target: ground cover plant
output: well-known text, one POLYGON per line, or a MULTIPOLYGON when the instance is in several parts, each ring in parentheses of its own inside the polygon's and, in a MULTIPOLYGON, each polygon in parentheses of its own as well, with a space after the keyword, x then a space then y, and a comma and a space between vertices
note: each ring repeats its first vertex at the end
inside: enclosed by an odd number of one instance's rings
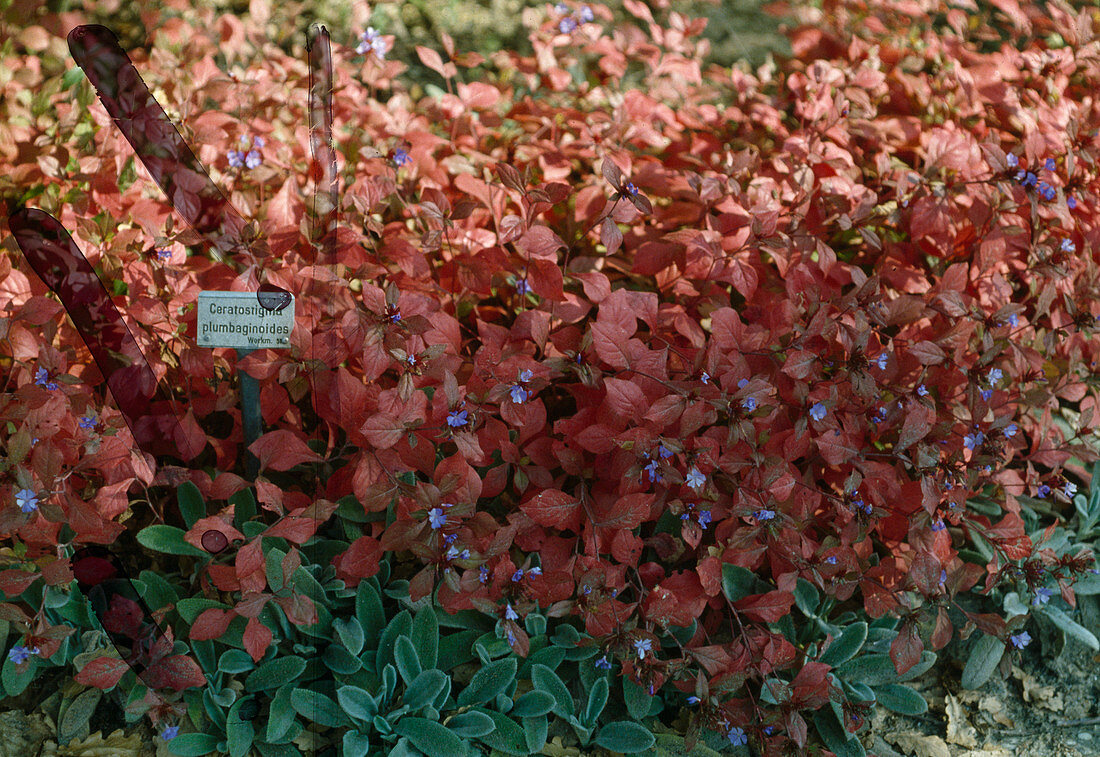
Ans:
POLYGON ((130 51, 139 72, 246 225, 213 239, 199 212, 220 199, 157 194, 158 174, 133 157, 132 125, 111 118, 66 44, 75 14, 48 16, 3 43, 0 198, 14 236, 5 236, 0 304, 3 353, 0 613, 3 694, 49 709, 62 744, 88 736, 96 710, 115 696, 127 722, 148 721, 168 754, 482 754, 649 753, 863 754, 872 706, 919 714, 928 704, 908 683, 948 656, 965 657, 964 686, 978 687, 1041 635, 1096 650, 1098 490, 1092 480, 1097 338, 1095 226, 1097 46, 1092 11, 1066 6, 829 3, 790 35, 794 57, 751 71, 701 65, 698 19, 626 0, 636 23, 615 26, 601 4, 543 5, 529 36, 535 55, 460 51, 449 37, 415 52, 442 84, 437 96, 410 97, 389 37, 370 28, 331 39, 332 117, 318 107, 313 59, 264 48, 261 36, 232 15, 146 17, 150 52, 130 51), (83 329, 72 291, 52 292, 14 237, 49 213, 67 229, 124 319, 167 400, 168 437, 136 421, 133 398, 111 383, 113 355, 83 329), (243 360, 196 344, 194 301, 202 289, 294 293, 299 321, 285 350, 259 350, 243 360), (261 472, 250 481, 236 386, 240 370, 258 380, 265 433, 248 447, 261 472), (99 606, 95 585, 129 577, 99 606))

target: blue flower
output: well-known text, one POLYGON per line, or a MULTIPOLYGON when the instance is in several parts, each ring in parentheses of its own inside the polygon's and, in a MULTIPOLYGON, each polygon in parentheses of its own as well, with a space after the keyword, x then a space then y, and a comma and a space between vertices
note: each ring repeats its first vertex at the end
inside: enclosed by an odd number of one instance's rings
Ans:
POLYGON ((825 407, 821 402, 817 402, 810 408, 809 413, 814 420, 821 421, 825 416, 827 411, 825 407))
POLYGON ((983 401, 988 402, 992 396, 993 392, 991 389, 983 389, 979 391, 983 401))
POLYGON ((1077 491, 1077 487, 1075 483, 1067 481, 1063 489, 1064 493, 1067 498, 1072 498, 1077 491))
POLYGON ((1008 325, 1014 328, 1018 326, 1018 316, 1016 313, 1012 313, 1008 316, 1007 323, 1008 325))
POLYGON ((162 262, 166 262, 170 259, 172 254, 170 250, 165 249, 161 249, 156 251, 157 258, 162 262))
POLYGON ((927 389, 923 383, 919 385, 916 391, 919 396, 927 396, 929 393, 927 389))
POLYGON ((262 149, 265 145, 265 141, 263 137, 259 136, 255 136, 253 139, 253 146, 258 149, 262 149))
POLYGON ((645 468, 649 475, 650 481, 651 482, 664 480, 658 469, 658 463, 656 460, 652 460, 645 468))
POLYGON ((1056 195, 1056 190, 1048 184, 1044 182, 1040 182, 1039 185, 1038 190, 1040 194, 1045 200, 1050 201, 1054 199, 1056 195))
POLYGON ((686 480, 686 483, 693 488, 699 488, 703 486, 705 482, 705 477, 694 465, 688 472, 686 480))
POLYGON ((460 411, 456 410, 451 412, 448 416, 447 421, 448 425, 452 427, 458 427, 465 426, 468 422, 468 413, 465 409, 460 411))
POLYGON ((379 60, 382 60, 387 50, 387 43, 381 36, 379 32, 372 27, 368 27, 366 31, 361 34, 361 41, 356 48, 357 54, 364 54, 371 50, 379 60))
POLYGON ((945 569, 941 569, 941 575, 940 573, 939 583, 941 587, 946 583, 947 577, 947 573, 945 569))
POLYGON ((479 567, 479 582, 483 584, 488 582, 489 574, 489 569, 483 565, 479 567))
POLYGON ((541 567, 536 566, 529 569, 526 573, 530 576, 538 576, 542 575, 541 567))
POLYGON ((738 381, 738 388, 742 388, 748 384, 748 379, 744 378, 743 378, 738 381))
POLYGON ((17 492, 15 496, 16 503, 24 513, 30 513, 36 509, 39 501, 36 496, 35 492, 29 489, 24 488, 17 492))
POLYGON ((526 383, 530 381, 533 375, 532 371, 529 369, 525 369, 519 373, 518 380, 522 383, 526 383))
POLYGON ((727 734, 730 744, 736 746, 748 744, 748 737, 744 730, 738 727, 731 727, 727 734))
POLYGON ((523 576, 523 572, 522 568, 518 568, 513 574, 511 578, 512 582, 517 582, 521 580, 523 576))
POLYGON ((555 9, 558 13, 565 14, 569 12, 568 6, 564 2, 559 2, 555 7, 555 9))
POLYGON ((1009 166, 1014 168, 1018 166, 1018 158, 1014 153, 1009 153, 1006 157, 1006 161, 1009 166))
POLYGON ((1070 195, 1067 199, 1067 204, 1068 208, 1072 210, 1076 208, 1077 203, 1075 198, 1070 195))
POLYGON ((58 389, 58 385, 55 381, 49 380, 47 369, 40 367, 36 370, 35 383, 49 390, 54 390, 58 389))
POLYGON ((594 21, 594 14, 589 6, 586 5, 581 7, 580 15, 583 22, 588 23, 594 21))
POLYGON ((972 433, 965 436, 964 439, 964 446, 968 449, 973 451, 975 449, 983 443, 985 438, 982 432, 977 430, 972 433))
POLYGON ((708 510, 703 510, 698 513, 697 518, 699 524, 704 530, 711 521, 711 512, 708 510))
POLYGON ((1068 252, 1070 253, 1075 252, 1075 245, 1073 241, 1068 238, 1064 238, 1061 243, 1061 250, 1064 252, 1068 252))
POLYGON ((594 664, 596 668, 601 669, 610 670, 613 664, 607 659, 606 655, 600 656, 600 658, 596 660, 594 664))
POLYGON ((763 728, 764 734, 769 736, 774 734, 776 730, 774 726, 767 726, 763 728))
POLYGON ((1035 589, 1035 596, 1032 602, 1033 606, 1038 606, 1045 605, 1053 594, 1053 590, 1045 587, 1039 587, 1035 589))
POLYGON ((84 429, 94 429, 98 420, 93 413, 88 413, 87 415, 80 418, 79 426, 84 429))
POLYGON ((1014 422, 1004 428, 1003 432, 1006 437, 1012 437, 1016 434, 1017 430, 1017 426, 1014 422))
POLYGON ((1035 186, 1037 183, 1037 176, 1033 173, 1029 171, 1025 173, 1022 169, 1017 175, 1017 179, 1022 179, 1021 184, 1026 187, 1029 186, 1035 186))
POLYGON ((670 450, 663 447, 663 445, 659 443, 658 446, 658 453, 659 457, 666 459, 672 457, 674 453, 670 450))
POLYGON ((947 527, 942 519, 936 519, 931 525, 931 530, 934 532, 942 531, 947 527))
POLYGON ((411 164, 411 158, 408 152, 404 148, 395 148, 393 160, 397 166, 411 164))
POLYGON ((577 28, 577 22, 571 17, 565 17, 559 23, 559 31, 564 34, 570 33, 577 28))
POLYGON ((626 191, 633 196, 638 194, 638 189, 632 182, 628 182, 625 186, 626 191))
POLYGON ((250 169, 254 169, 263 163, 262 157, 257 150, 250 150, 245 158, 245 166, 250 169))
POLYGON ((1022 631, 1009 637, 1011 642, 1017 649, 1022 649, 1028 645, 1032 640, 1028 632, 1022 631))
POLYGON ((510 647, 515 644, 515 636, 512 630, 509 628, 506 632, 507 641, 510 647))
POLYGON ((229 165, 234 168, 239 168, 244 166, 244 153, 236 150, 230 150, 227 154, 229 165))
POLYGON ((773 519, 775 516, 775 512, 767 509, 762 509, 754 513, 754 517, 759 521, 763 521, 773 519))
POLYGON ((837 563, 837 557, 835 556, 830 556, 825 559, 825 562, 831 565, 836 565, 837 563))
POLYGON ((512 607, 510 603, 506 604, 505 618, 509 620, 517 620, 519 616, 512 607))
POLYGON ((756 400, 750 397, 743 400, 742 405, 747 412, 751 412, 755 410, 757 405, 756 400))
POLYGON ((9 652, 8 656, 10 660, 16 664, 21 664, 27 661, 30 656, 38 655, 40 651, 36 645, 33 649, 24 646, 16 645, 9 652))
POLYGON ((517 294, 524 295, 530 291, 530 289, 526 279, 518 279, 515 286, 517 294))
POLYGON ((179 725, 173 725, 165 728, 161 735, 161 739, 165 741, 169 741, 177 736, 179 732, 179 725))
POLYGON ((708 384, 710 378, 711 378, 707 372, 703 371, 702 374, 701 379, 704 384, 708 384))
POLYGON ((692 705, 697 704, 701 701, 699 697, 695 696, 689 696, 687 699, 688 704, 692 705))
POLYGON ((883 352, 878 355, 877 364, 880 370, 885 370, 888 364, 889 357, 887 352, 883 352))
POLYGON ((651 640, 646 638, 636 640, 633 644, 638 654, 640 660, 645 658, 646 652, 650 651, 652 646, 651 640))
POLYGON ((1041 499, 1045 498, 1051 493, 1051 489, 1048 485, 1044 484, 1040 484, 1037 491, 1037 497, 1041 499))
POLYGON ((527 390, 518 385, 514 385, 511 390, 511 399, 516 404, 521 404, 527 400, 529 396, 527 390))
POLYGON ((432 529, 441 529, 448 519, 441 508, 432 508, 428 513, 430 525, 432 529))
POLYGON ((992 386, 999 382, 1003 377, 1003 372, 998 368, 991 368, 988 377, 988 383, 992 386))
POLYGON ((872 505, 868 504, 866 504, 861 508, 865 514, 869 515, 871 514, 873 509, 872 505))
POLYGON ((1055 160, 1049 156, 1045 161, 1044 166, 1045 170, 1050 171, 1055 171, 1055 160))

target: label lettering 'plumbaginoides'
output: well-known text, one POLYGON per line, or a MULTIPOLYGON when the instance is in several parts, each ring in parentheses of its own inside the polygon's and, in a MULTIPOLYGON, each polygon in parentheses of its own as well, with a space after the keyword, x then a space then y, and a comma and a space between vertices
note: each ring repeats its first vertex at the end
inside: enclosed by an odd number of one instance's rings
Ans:
POLYGON ((292 295, 284 306, 276 310, 270 310, 261 305, 257 292, 215 291, 203 291, 198 294, 197 331, 198 345, 202 347, 222 347, 255 349, 289 347, 289 337, 294 325, 295 302, 292 295))

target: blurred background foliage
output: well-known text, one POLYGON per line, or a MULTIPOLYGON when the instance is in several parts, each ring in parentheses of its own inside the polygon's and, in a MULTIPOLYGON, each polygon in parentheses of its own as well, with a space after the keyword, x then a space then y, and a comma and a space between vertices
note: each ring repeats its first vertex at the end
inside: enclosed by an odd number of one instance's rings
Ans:
MULTIPOLYGON (((321 0, 302 2, 270 1, 271 17, 266 26, 270 42, 292 55, 304 55, 305 28, 314 20, 327 24, 335 40, 353 48, 367 23, 386 35, 395 35, 395 45, 386 58, 401 60, 411 67, 405 76, 410 84, 442 86, 443 79, 421 65, 414 46, 423 45, 442 51, 441 31, 452 35, 458 51, 475 51, 487 56, 501 49, 512 49, 523 55, 534 55, 527 34, 549 14, 556 19, 551 3, 522 0, 411 0, 369 3, 358 0, 321 0), (357 18, 369 20, 357 25, 357 18)), ((669 11, 709 19, 703 36, 712 46, 704 62, 729 67, 741 59, 754 69, 767 61, 768 52, 790 56, 790 44, 780 29, 782 24, 794 25, 793 17, 766 12, 762 0, 667 0, 668 10, 661 10, 657 0, 648 0, 655 19, 664 21, 669 11)), ((209 7, 220 13, 232 13, 248 22, 250 0, 167 0, 161 3, 109 0, 0 0, 0 16, 4 21, 3 37, 19 32, 19 27, 34 23, 35 14, 77 12, 84 14, 88 22, 106 25, 117 33, 125 49, 148 47, 145 20, 152 18, 151 11, 159 7, 161 20, 209 7)), ((634 23, 648 33, 646 25, 624 9, 622 0, 608 0, 603 4, 614 14, 615 24, 634 23)), ((608 29, 610 25, 598 17, 596 22, 608 29)))

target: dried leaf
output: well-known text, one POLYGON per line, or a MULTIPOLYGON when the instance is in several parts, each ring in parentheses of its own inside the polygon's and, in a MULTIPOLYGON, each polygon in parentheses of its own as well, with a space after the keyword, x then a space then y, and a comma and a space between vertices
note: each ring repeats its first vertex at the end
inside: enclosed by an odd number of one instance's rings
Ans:
POLYGON ((951 757, 951 752, 944 740, 938 736, 928 736, 911 731, 907 731, 896 734, 885 734, 885 738, 899 747, 905 752, 914 754, 918 757, 951 757))
POLYGON ((946 740, 950 743, 972 748, 978 746, 978 733, 968 721, 963 707, 959 699, 951 694, 947 694, 945 700, 947 720, 946 740))

